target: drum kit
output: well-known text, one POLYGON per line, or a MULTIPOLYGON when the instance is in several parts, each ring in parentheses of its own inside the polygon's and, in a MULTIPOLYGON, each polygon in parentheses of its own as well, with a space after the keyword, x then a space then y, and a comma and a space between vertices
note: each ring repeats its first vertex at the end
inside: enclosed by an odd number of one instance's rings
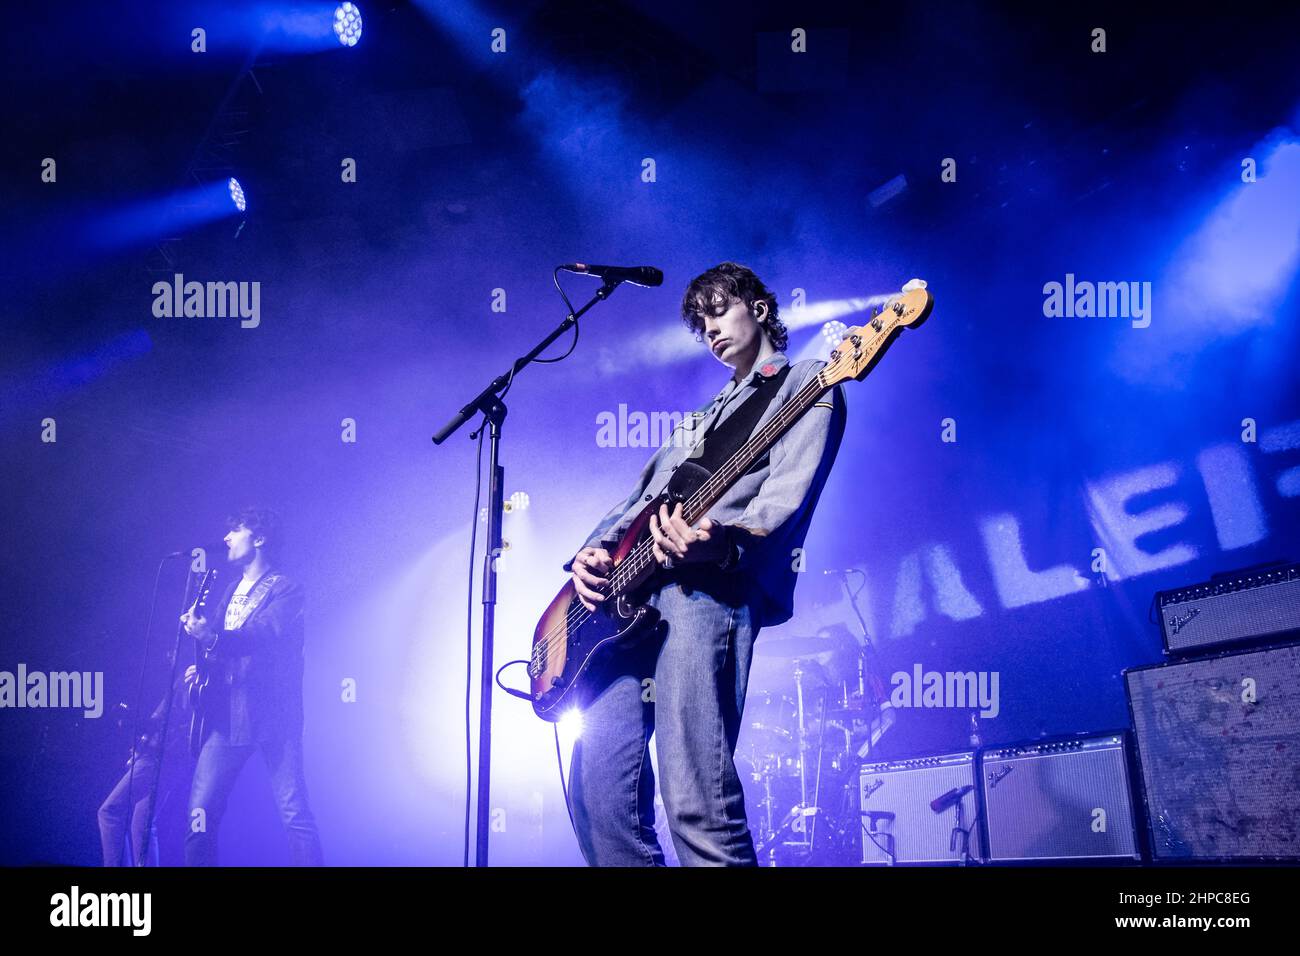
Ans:
POLYGON ((756 643, 755 652, 772 675, 765 688, 750 690, 735 762, 746 788, 746 802, 760 863, 767 865, 851 865, 860 859, 857 783, 859 768, 896 718, 871 660, 870 644, 863 646, 845 627, 828 627, 812 637, 796 637, 756 643))

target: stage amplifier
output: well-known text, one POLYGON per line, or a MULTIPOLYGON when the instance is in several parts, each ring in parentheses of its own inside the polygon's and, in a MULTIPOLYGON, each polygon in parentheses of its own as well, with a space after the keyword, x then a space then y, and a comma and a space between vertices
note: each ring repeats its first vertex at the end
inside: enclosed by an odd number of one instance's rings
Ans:
POLYGON ((1140 859, 1125 739, 1123 733, 985 749, 981 755, 981 780, 989 861, 1111 859, 1140 859))
POLYGON ((1167 654, 1183 655, 1231 643, 1258 640, 1276 641, 1281 635, 1300 630, 1300 563, 1216 575, 1208 582, 1156 593, 1155 599, 1159 614, 1162 639, 1167 654))
POLYGON ((866 764, 859 771, 862 819, 863 864, 886 865, 893 863, 959 863, 980 860, 973 752, 866 764))

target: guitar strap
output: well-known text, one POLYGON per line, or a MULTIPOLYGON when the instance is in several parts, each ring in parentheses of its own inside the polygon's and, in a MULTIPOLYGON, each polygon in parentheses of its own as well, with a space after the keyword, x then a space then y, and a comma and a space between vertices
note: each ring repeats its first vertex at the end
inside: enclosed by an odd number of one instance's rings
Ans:
POLYGON ((241 627, 265 599, 271 589, 281 576, 276 572, 269 572, 260 578, 249 593, 243 606, 237 610, 234 626, 228 629, 235 630, 241 627))
POLYGON ((702 455, 692 461, 712 474, 732 456, 751 436, 755 427, 775 399, 792 366, 787 362, 777 373, 769 377, 759 376, 755 378, 755 392, 721 423, 716 423, 704 438, 702 455))

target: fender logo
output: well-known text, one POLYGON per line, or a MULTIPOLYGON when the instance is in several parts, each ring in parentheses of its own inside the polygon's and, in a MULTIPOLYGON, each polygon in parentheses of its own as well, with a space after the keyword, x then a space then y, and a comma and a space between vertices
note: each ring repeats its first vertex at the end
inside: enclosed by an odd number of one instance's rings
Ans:
POLYGON ((1200 608, 1192 608, 1184 616, 1171 616, 1168 622, 1171 633, 1175 635, 1200 613, 1200 608))

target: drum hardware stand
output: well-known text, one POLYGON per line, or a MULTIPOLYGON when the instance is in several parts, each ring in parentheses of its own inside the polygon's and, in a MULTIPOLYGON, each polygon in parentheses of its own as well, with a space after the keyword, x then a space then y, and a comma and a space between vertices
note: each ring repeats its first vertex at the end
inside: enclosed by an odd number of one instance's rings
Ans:
MULTIPOLYGON (((759 849, 767 851, 771 866, 776 866, 778 845, 774 845, 778 837, 790 830, 796 829, 796 821, 801 821, 797 828, 801 838, 779 844, 799 854, 804 862, 809 862, 815 850, 816 842, 817 820, 821 812, 819 801, 820 793, 822 754, 824 747, 826 719, 826 692, 821 695, 817 741, 817 769, 813 787, 813 803, 809 804, 808 767, 810 749, 806 724, 806 713, 803 680, 805 672, 802 660, 796 659, 794 673, 796 692, 796 741, 799 758, 800 802, 787 813, 780 824, 759 849)), ((767 793, 771 794, 769 777, 766 783, 767 793)))
POLYGON ((822 767, 825 748, 826 713, 826 694, 823 693, 820 700, 819 723, 819 730, 817 748, 817 763, 816 774, 813 791, 813 801, 811 827, 809 834, 808 851, 810 855, 815 851, 816 842, 817 824, 821 814, 821 791, 822 767))
POLYGON ((796 659, 794 673, 796 692, 797 723, 796 732, 797 748, 799 755, 800 795, 800 808, 807 807, 806 755, 807 754, 806 739, 805 711, 802 678, 805 673, 801 661, 796 659))

